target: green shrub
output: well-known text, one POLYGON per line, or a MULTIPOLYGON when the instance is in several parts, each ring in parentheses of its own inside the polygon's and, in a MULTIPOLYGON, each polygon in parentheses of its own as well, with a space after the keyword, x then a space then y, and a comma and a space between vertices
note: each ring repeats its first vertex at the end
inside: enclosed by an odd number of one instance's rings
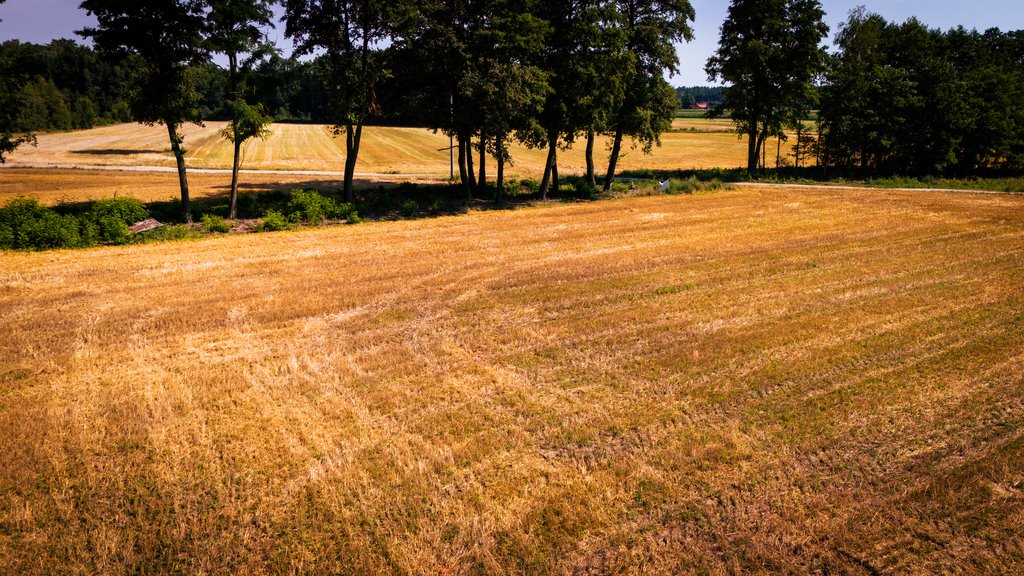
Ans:
POLYGON ((129 226, 147 218, 149 214, 144 205, 136 199, 125 197, 100 200, 93 203, 89 211, 82 216, 82 235, 87 244, 101 243, 112 244, 124 244, 130 240, 129 226))
POLYGON ((419 208, 418 204, 415 200, 409 199, 402 203, 401 208, 401 212, 406 218, 412 217, 418 212, 419 208))
POLYGON ((114 218, 128 225, 136 223, 149 217, 149 214, 144 205, 137 199, 126 197, 96 200, 89 211, 90 217, 97 221, 107 217, 114 218))
POLYGON ((314 191, 298 190, 292 190, 287 206, 288 220, 292 222, 299 222, 303 221, 316 222, 320 222, 326 219, 326 212, 330 207, 331 200, 314 191))
POLYGON ((517 182, 510 182, 509 193, 512 196, 523 194, 535 194, 539 192, 540 184, 538 181, 530 179, 524 179, 517 182))
POLYGON ((0 248, 9 249, 43 249, 75 247, 83 245, 79 220, 73 216, 61 215, 50 209, 42 206, 36 200, 20 198, 12 201, 0 209, 0 248))
POLYGON ((202 223, 205 230, 212 233, 226 233, 230 232, 231 226, 225 219, 219 216, 211 214, 207 214, 202 217, 202 223))
POLYGON ((348 215, 346 219, 349 224, 359 224, 362 220, 361 218, 355 210, 352 210, 348 215))
POLYGON ((670 194, 691 194, 701 192, 707 192, 721 190, 724 186, 720 179, 715 178, 709 181, 702 181, 694 176, 690 176, 689 178, 683 179, 674 178, 669 181, 669 186, 667 192, 670 194))
POLYGON ((283 214, 274 210, 270 210, 265 215, 263 219, 262 228, 265 231, 278 231, 290 229, 290 224, 283 214))
POLYGON ((87 235, 92 235, 94 229, 96 241, 111 244, 123 244, 128 242, 129 238, 129 226, 124 222, 115 216, 103 216, 96 220, 87 223, 82 227, 88 229, 87 235))

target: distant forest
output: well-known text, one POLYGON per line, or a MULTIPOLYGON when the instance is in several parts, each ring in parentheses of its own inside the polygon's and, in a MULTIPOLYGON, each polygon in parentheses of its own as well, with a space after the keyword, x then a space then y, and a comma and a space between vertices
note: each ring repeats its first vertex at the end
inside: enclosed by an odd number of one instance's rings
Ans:
MULTIPOLYGON (((63 38, 46 45, 7 41, 0 44, 0 76, 6 80, 7 88, 0 88, 0 114, 5 116, 3 125, 13 127, 14 131, 54 131, 90 128, 95 126, 132 121, 130 106, 130 61, 114 65, 91 48, 63 38)), ((321 59, 302 61, 274 55, 260 64, 249 79, 247 99, 263 104, 276 122, 332 123, 331 110, 322 87, 327 71, 321 59)), ((226 100, 227 70, 212 63, 191 67, 196 88, 201 96, 200 113, 205 120, 226 120, 231 116, 226 100)), ((724 87, 693 86, 675 88, 680 108, 693 108, 697 102, 707 102, 713 107, 723 101, 724 87)), ((415 118, 393 105, 389 113, 375 120, 379 123, 396 124, 415 124, 415 118)))
MULTIPOLYGON (((3 125, 18 131, 47 131, 79 129, 133 120, 130 105, 132 94, 131 71, 134 67, 132 56, 119 64, 103 58, 91 48, 66 39, 43 45, 10 41, 0 44, 0 78, 5 79, 0 89, 0 115, 3 125)), ((330 122, 328 105, 323 94, 323 65, 319 60, 299 61, 274 55, 260 64, 249 79, 247 99, 262 103, 276 121, 330 122)), ((226 101, 228 71, 214 64, 191 66, 190 72, 194 87, 200 96, 199 114, 206 120, 225 120, 231 116, 226 101)))
POLYGON ((697 103, 702 102, 708 103, 710 107, 714 107, 724 100, 725 87, 691 86, 693 87, 682 87, 676 88, 676 95, 679 100, 681 109, 691 109, 695 107, 697 103))

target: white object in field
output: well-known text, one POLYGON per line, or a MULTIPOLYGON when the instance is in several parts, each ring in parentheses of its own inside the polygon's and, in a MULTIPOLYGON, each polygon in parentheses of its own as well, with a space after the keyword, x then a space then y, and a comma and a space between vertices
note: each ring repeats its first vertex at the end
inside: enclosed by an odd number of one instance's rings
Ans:
POLYGON ((148 218, 129 227, 129 231, 136 233, 148 231, 161 227, 163 224, 152 218, 148 218))
POLYGON ((668 192, 669 190, 670 185, 670 181, 671 180, 667 179, 663 182, 659 182, 659 189, 664 192, 668 192))

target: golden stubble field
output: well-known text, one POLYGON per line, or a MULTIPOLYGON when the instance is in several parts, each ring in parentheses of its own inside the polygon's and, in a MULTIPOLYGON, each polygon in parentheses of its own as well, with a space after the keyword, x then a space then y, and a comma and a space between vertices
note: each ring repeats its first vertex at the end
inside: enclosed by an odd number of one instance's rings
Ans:
POLYGON ((188 242, 61 252, 0 254, 0 574, 602 574, 765 573, 848 574, 1021 573, 1024 561, 1024 198, 1005 195, 739 188, 710 195, 631 199, 188 242))
MULTIPOLYGON (((54 205, 65 202, 80 202, 115 197, 132 197, 144 202, 180 200, 180 190, 177 173, 168 172, 145 172, 87 169, 48 169, 9 168, 0 170, 0 207, 17 197, 33 198, 46 205, 54 205)), ((248 173, 240 176, 240 192, 245 193, 256 193, 272 190, 289 190, 297 188, 340 189, 343 184, 342 176, 275 173, 248 173)), ((230 190, 230 174, 189 172, 188 178, 192 199, 218 196, 227 198, 230 190)), ((354 179, 357 188, 372 188, 408 182, 437 183, 438 179, 380 175, 375 177, 354 179)))
MULTIPOLYGON (((123 124, 80 131, 39 135, 38 147, 23 147, 9 157, 9 166, 131 166, 155 166, 168 168, 175 166, 164 127, 123 124)), ((730 123, 726 120, 678 119, 673 126, 678 130, 700 130, 696 132, 670 132, 662 135, 662 145, 649 156, 626 146, 619 166, 621 170, 730 168, 745 166, 746 145, 733 133, 728 133, 730 123)), ((398 174, 448 177, 449 169, 448 137, 420 128, 369 127, 365 130, 356 171, 366 174, 398 174)), ((256 140, 246 144, 243 168, 257 170, 303 170, 339 172, 344 170, 344 137, 333 137, 330 126, 318 125, 275 124, 271 128, 271 136, 265 141, 256 140)), ((183 129, 188 166, 193 168, 226 169, 231 167, 232 146, 219 135, 225 122, 207 122, 203 127, 188 125, 183 129)), ((508 168, 510 176, 540 178, 547 152, 516 145, 511 150, 514 164, 508 168)), ((559 168, 564 175, 585 173, 584 142, 580 142, 571 150, 560 153, 559 168)), ((603 138, 597 148, 596 160, 601 171, 606 167, 608 143, 603 138)), ((774 166, 774 139, 769 146, 774 166)), ((490 175, 496 171, 492 157, 490 175)))

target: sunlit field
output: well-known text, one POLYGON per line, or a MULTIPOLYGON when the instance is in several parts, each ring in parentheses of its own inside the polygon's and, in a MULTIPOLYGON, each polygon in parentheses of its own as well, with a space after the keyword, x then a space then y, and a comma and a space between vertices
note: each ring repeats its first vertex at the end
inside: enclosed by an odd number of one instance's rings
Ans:
MULTIPOLYGON (((44 169, 11 168, 0 170, 0 206, 19 196, 33 198, 48 206, 66 202, 78 202, 115 197, 132 197, 144 202, 177 200, 181 197, 177 172, 141 172, 89 169, 44 169)), ((243 173, 240 178, 240 189, 243 193, 300 188, 335 189, 342 187, 343 179, 341 175, 296 174, 271 172, 267 173, 243 173)), ((230 174, 190 172, 188 177, 191 197, 198 198, 217 196, 226 197, 230 189, 230 174)), ((445 181, 447 177, 411 177, 391 175, 376 175, 355 179, 357 188, 373 188, 407 182, 435 183, 445 181)))
MULTIPOLYGON (((9 157, 9 166, 131 166, 156 166, 169 168, 175 166, 165 128, 134 124, 125 124, 75 132, 40 135, 38 148, 23 147, 9 157)), ((627 141, 619 166, 621 170, 732 168, 745 166, 746 144, 731 130, 728 120, 676 119, 673 131, 662 135, 662 146, 649 155, 632 149, 627 141)), ((447 136, 417 128, 370 127, 365 130, 357 168, 359 173, 449 176, 450 167, 447 136)), ((334 138, 330 127, 322 125, 274 124, 270 138, 264 141, 253 141, 245 146, 243 168, 257 170, 298 170, 340 172, 344 167, 345 137, 334 138)), ((188 165, 194 168, 229 169, 232 161, 232 147, 219 133, 226 125, 222 122, 209 122, 203 127, 189 125, 184 130, 188 165)), ((540 178, 547 151, 516 146, 512 148, 513 165, 507 169, 510 176, 540 178)), ((570 150, 559 155, 559 168, 565 175, 585 172, 584 142, 579 142, 570 150)), ((608 140, 603 137, 597 147, 596 160, 601 170, 607 160, 608 140)), ((773 166, 776 147, 773 139, 769 145, 773 166)), ((491 158, 491 177, 495 168, 491 158)))
POLYGON ((88 250, 0 254, 0 571, 5 574, 855 574, 1022 573, 1024 565, 1024 199, 1020 196, 741 187, 712 194, 574 203, 437 218, 88 250))

